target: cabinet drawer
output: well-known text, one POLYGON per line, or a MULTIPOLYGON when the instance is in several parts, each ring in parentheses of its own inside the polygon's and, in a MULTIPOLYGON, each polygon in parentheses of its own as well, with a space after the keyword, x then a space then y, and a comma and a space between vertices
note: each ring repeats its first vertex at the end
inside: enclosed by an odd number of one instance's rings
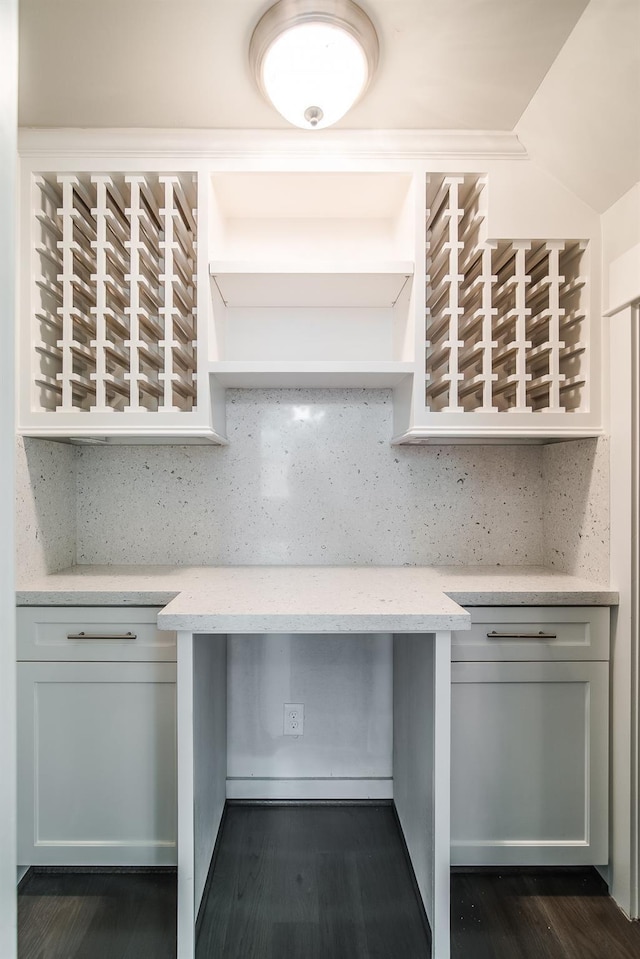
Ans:
POLYGON ((17 611, 17 639, 18 661, 115 661, 122 662, 167 661, 176 661, 176 636, 173 632, 159 630, 156 624, 159 608, 79 607, 20 607, 17 611))
POLYGON ((581 661, 588 660, 607 661, 609 657, 609 607, 471 607, 469 611, 472 623, 470 631, 456 631, 452 633, 452 661, 581 661))

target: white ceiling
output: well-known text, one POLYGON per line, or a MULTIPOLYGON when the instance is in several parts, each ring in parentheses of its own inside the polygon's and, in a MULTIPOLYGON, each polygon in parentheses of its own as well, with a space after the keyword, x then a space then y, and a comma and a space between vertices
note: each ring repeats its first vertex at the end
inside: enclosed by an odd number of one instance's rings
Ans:
MULTIPOLYGON (((583 156, 585 135, 591 146, 587 181, 575 190, 596 209, 603 209, 640 178, 640 147, 620 130, 638 128, 633 84, 640 46, 634 31, 640 0, 528 0, 360 0, 377 28, 381 44, 379 72, 363 100, 337 125, 347 129, 515 130, 531 155, 570 185, 583 156), (620 142, 630 157, 618 167, 607 158, 620 142), (597 48, 599 29, 610 43, 622 42, 623 49, 597 48), (596 131, 591 103, 594 86, 601 111, 596 131), (576 33, 587 39, 571 45, 576 33), (610 180, 602 191, 604 170, 610 180)), ((20 124, 24 126, 278 129, 288 126, 259 96, 248 70, 247 49, 253 27, 272 0, 20 0, 20 124)), ((300 131, 300 137, 312 137, 314 132, 300 131)))
POLYGON ((533 160, 551 172, 594 209, 603 212, 640 180, 640 0, 592 0, 515 127, 516 133, 533 160))
MULTIPOLYGON (((21 125, 135 127, 275 128, 287 125, 256 92, 247 66, 247 48, 254 25, 271 2, 262 0, 20 0, 20 119, 21 125)), ((362 4, 375 22, 381 42, 380 70, 365 99, 342 122, 343 127, 390 129, 419 128, 512 130, 587 4, 587 0, 363 0, 362 4)))

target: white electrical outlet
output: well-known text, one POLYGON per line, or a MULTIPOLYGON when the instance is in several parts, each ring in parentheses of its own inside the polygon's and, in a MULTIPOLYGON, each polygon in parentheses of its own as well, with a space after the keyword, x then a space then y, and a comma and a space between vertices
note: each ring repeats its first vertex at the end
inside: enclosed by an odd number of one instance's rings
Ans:
POLYGON ((304 704, 297 703, 284 703, 284 735, 295 736, 299 736, 303 735, 304 729, 304 704))

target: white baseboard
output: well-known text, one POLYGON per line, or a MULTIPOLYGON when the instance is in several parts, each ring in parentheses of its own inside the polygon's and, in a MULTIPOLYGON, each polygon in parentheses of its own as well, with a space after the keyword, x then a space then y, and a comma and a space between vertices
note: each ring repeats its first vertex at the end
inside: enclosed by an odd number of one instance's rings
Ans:
POLYGON ((255 778, 228 778, 226 784, 226 799, 271 800, 380 800, 393 799, 393 780, 389 778, 363 779, 359 778, 297 778, 285 779, 255 778))
POLYGON ((31 866, 22 866, 18 865, 17 868, 17 884, 19 884, 22 879, 26 874, 31 866))

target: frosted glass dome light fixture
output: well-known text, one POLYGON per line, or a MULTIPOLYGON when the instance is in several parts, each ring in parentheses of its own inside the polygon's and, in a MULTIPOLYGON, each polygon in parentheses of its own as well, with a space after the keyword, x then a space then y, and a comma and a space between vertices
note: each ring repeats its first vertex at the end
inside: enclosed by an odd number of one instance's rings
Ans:
POLYGON ((288 122, 303 129, 320 129, 336 123, 363 95, 375 71, 379 55, 379 45, 375 28, 366 13, 352 0, 278 0, 263 16, 255 27, 249 47, 250 64, 259 89, 288 122))

